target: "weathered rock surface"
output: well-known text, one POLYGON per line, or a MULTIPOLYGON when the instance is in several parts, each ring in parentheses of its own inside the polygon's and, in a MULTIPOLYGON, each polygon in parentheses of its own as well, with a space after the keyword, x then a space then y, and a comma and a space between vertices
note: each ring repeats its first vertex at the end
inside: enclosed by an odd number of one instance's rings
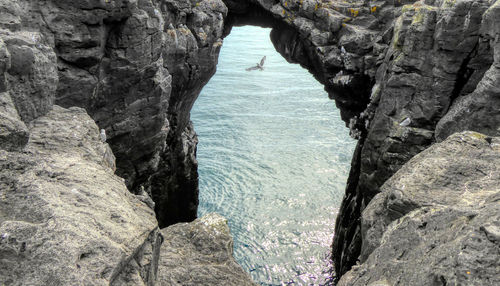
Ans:
POLYGON ((363 212, 361 224, 362 240, 362 251, 360 264, 344 275, 338 285, 500 285, 500 251, 500 158, 500 137, 492 138, 482 134, 473 132, 455 133, 443 142, 432 146, 412 159, 383 185, 379 194, 374 198, 363 212))
MULTIPOLYGON (((451 133, 466 130, 479 131, 491 136, 500 136, 499 99, 498 46, 499 10, 498 1, 438 1, 426 0, 393 9, 396 17, 386 30, 391 39, 378 56, 376 74, 370 104, 353 125, 360 126, 363 121, 368 131, 362 131, 357 151, 354 157, 345 197, 337 221, 333 250, 337 273, 342 274, 356 262, 361 252, 361 240, 360 215, 364 208, 379 191, 379 187, 411 158, 437 141, 442 141, 451 133)), ((381 47, 375 42, 374 51, 381 47)))
POLYGON ((0 135, 0 148, 8 150, 21 150, 28 141, 28 132, 26 123, 47 113, 52 107, 58 82, 56 63, 56 56, 51 47, 45 43, 43 35, 38 32, 28 30, 22 27, 19 16, 22 11, 16 1, 0 1, 0 135))
POLYGON ((60 1, 0 0, 0 148, 11 152, 22 150, 28 142, 30 122, 50 111, 53 102, 65 107, 78 106, 84 108, 100 127, 105 129, 117 161, 117 173, 124 178, 130 191, 143 196, 143 191, 152 196, 160 226, 195 219, 198 200, 198 186, 196 154, 197 138, 189 118, 189 112, 201 89, 214 72, 222 40, 234 25, 248 24, 272 27, 271 38, 277 50, 289 61, 299 63, 313 73, 335 101, 353 136, 359 139, 344 199, 336 225, 333 253, 337 272, 340 276, 356 263, 361 253, 361 213, 375 195, 380 192, 380 186, 415 155, 455 132, 473 130, 492 136, 500 136, 500 37, 500 0, 384 0, 372 1, 350 0, 113 0, 60 1))
MULTIPOLYGON (((500 135, 500 98, 500 42, 499 38, 500 32, 500 2, 496 1, 483 15, 483 21, 480 30, 484 41, 489 41, 492 50, 494 61, 489 67, 473 92, 462 94, 453 103, 448 112, 438 123, 436 127, 436 140, 441 141, 454 132, 465 130, 472 130, 496 136, 500 135)), ((467 73, 474 72, 468 69, 467 73)))
POLYGON ((161 251, 158 274, 158 285, 236 285, 240 286, 249 285, 255 285, 248 274, 236 262, 233 257, 233 242, 226 219, 216 214, 209 214, 190 223, 181 223, 170 226, 161 230, 165 240, 161 247, 161 251))
POLYGON ((189 1, 124 0, 114 1, 57 1, 0 0, 0 92, 7 92, 2 98, 9 96, 17 109, 19 117, 2 115, 0 122, 9 121, 9 133, 18 137, 7 140, 7 131, 1 130, 0 144, 10 146, 25 139, 20 119, 26 123, 47 112, 54 102, 64 107, 78 106, 85 108, 100 127, 105 129, 111 146, 117 158, 117 173, 125 179, 130 190, 138 194, 143 188, 155 199, 159 221, 162 226, 196 218, 197 196, 197 164, 194 157, 197 140, 189 119, 189 111, 200 90, 214 72, 223 32, 223 20, 228 10, 221 0, 189 1))
POLYGON ((28 126, 30 136, 29 141, 22 151, 0 150, 0 284, 5 285, 154 285, 161 238, 153 211, 128 191, 122 179, 114 175, 114 157, 108 145, 99 140, 99 129, 83 109, 75 107, 68 109, 55 106, 48 114, 32 121, 28 126))
POLYGON ((238 24, 266 23, 273 28, 271 38, 277 49, 284 57, 309 69, 325 87, 340 109, 344 120, 348 122, 353 136, 360 139, 354 157, 345 197, 337 220, 333 251, 337 274, 341 275, 355 263, 361 252, 360 216, 362 211, 379 190, 380 186, 411 158, 437 141, 441 141, 454 132, 473 130, 493 136, 500 136, 499 44, 500 14, 500 1, 478 0, 447 1, 441 0, 365 1, 268 1, 264 0, 248 1, 225 1, 229 8, 229 19, 238 24), (261 20, 270 14, 274 21, 261 20))

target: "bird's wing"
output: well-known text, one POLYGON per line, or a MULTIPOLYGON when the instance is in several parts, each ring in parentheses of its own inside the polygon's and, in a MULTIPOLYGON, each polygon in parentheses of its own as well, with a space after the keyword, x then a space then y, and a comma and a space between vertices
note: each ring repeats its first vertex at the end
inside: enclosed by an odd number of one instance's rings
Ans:
POLYGON ((266 56, 265 56, 261 59, 260 64, 261 68, 264 64, 266 59, 266 56))
POLYGON ((259 66, 256 66, 248 68, 247 67, 246 71, 250 71, 259 69, 259 66))

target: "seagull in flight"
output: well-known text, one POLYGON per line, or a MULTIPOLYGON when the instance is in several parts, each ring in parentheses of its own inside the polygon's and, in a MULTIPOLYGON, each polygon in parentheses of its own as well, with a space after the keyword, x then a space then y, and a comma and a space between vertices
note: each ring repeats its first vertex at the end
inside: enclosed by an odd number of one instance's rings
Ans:
POLYGON ((263 66, 265 62, 266 58, 266 56, 265 56, 261 59, 260 63, 257 63, 256 66, 251 67, 246 69, 246 71, 258 70, 262 71, 264 69, 263 66))

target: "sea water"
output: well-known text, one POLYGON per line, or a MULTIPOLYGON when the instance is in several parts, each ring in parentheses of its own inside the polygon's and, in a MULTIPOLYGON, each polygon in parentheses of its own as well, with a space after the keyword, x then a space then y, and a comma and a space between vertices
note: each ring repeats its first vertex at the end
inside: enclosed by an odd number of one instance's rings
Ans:
POLYGON ((274 48, 269 37, 270 29, 248 26, 234 28, 224 42, 220 55, 216 74, 204 88, 191 113, 191 117, 199 139, 197 154, 199 165, 200 199, 199 216, 212 212, 220 213, 227 218, 234 240, 234 254, 236 259, 257 283, 264 285, 323 285, 329 276, 331 246, 335 219, 344 191, 355 141, 350 138, 333 101, 329 99, 321 84, 316 81, 308 71, 295 64, 288 63, 274 48), (247 67, 255 66, 263 56, 267 57, 263 70, 245 71, 247 67))

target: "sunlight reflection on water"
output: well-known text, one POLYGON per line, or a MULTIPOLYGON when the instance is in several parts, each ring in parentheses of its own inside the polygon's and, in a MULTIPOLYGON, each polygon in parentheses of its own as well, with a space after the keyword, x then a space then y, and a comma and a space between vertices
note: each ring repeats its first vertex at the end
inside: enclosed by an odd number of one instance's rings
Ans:
POLYGON ((274 49, 269 39, 270 30, 254 27, 235 28, 225 40, 219 60, 218 71, 202 92, 192 111, 192 119, 199 138, 198 153, 200 184, 200 197, 199 216, 213 211, 224 215, 228 220, 235 241, 234 248, 235 258, 251 274, 255 281, 264 285, 320 285, 328 278, 329 258, 335 217, 344 191, 355 141, 350 138, 333 101, 329 100, 322 86, 301 66, 288 64, 274 49), (246 72, 245 68, 253 65, 264 55, 268 56, 263 71, 246 72))

